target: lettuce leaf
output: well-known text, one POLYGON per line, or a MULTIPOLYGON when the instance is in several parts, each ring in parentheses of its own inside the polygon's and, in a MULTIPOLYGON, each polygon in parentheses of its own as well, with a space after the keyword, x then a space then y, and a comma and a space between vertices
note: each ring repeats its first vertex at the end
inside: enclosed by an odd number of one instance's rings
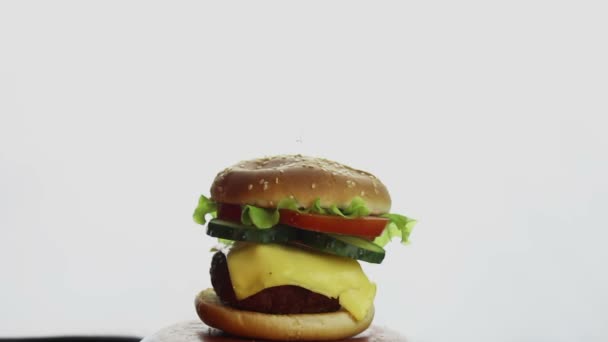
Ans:
POLYGON ((328 208, 330 214, 343 217, 346 217, 339 208, 335 205, 331 205, 330 208, 328 208))
POLYGON ((205 216, 209 214, 215 217, 217 210, 217 204, 213 201, 203 195, 200 195, 197 207, 194 212, 193 217, 194 221, 199 224, 204 225, 206 222, 206 218, 205 216))
POLYGON ((342 211, 345 217, 352 218, 368 216, 370 214, 370 210, 367 207, 364 200, 359 197, 354 197, 349 206, 342 211))
MULTIPOLYGON (((306 209, 300 208, 297 201, 291 197, 280 201, 275 209, 269 209, 257 207, 250 205, 243 206, 241 217, 241 222, 246 225, 254 226, 260 229, 266 229, 278 224, 280 217, 279 209, 286 209, 296 211, 302 213, 310 213, 340 216, 346 218, 355 218, 368 216, 370 211, 363 199, 359 197, 354 197, 348 207, 342 209, 333 204, 328 208, 322 208, 320 198, 316 199, 310 208, 306 209)), ((390 213, 380 216, 389 219, 389 222, 380 236, 377 237, 373 242, 382 247, 386 246, 393 238, 400 238, 403 245, 408 244, 410 235, 417 221, 400 214, 390 213)), ((201 195, 193 216, 195 222, 204 225, 206 222, 206 215, 211 215, 215 217, 217 210, 217 204, 203 195, 201 195)), ((225 244, 229 241, 220 241, 225 244)))
POLYGON ((269 209, 261 208, 249 205, 244 205, 241 215, 241 222, 246 225, 252 225, 258 228, 263 229, 271 228, 279 222, 280 215, 278 209, 269 209))
POLYGON ((310 209, 309 208, 309 212, 316 214, 320 214, 323 215, 327 214, 326 210, 325 209, 321 207, 320 198, 317 198, 313 203, 310 209))
POLYGON ((277 209, 287 209, 299 212, 300 213, 311 213, 325 215, 331 215, 340 216, 346 218, 354 218, 368 216, 370 212, 363 199, 355 196, 347 208, 341 209, 334 205, 332 205, 328 208, 322 207, 320 198, 316 199, 310 208, 304 209, 299 207, 298 203, 295 199, 291 198, 281 200, 277 205, 277 209))
POLYGON ((383 247, 387 244, 394 238, 401 238, 401 243, 405 245, 409 243, 409 237, 417 221, 415 220, 399 214, 389 213, 381 216, 390 220, 389 224, 385 228, 381 235, 375 238, 373 242, 379 246, 383 247))
POLYGON ((277 205, 277 209, 286 209, 295 211, 300 212, 302 212, 299 207, 297 201, 293 198, 288 198, 281 200, 277 205))

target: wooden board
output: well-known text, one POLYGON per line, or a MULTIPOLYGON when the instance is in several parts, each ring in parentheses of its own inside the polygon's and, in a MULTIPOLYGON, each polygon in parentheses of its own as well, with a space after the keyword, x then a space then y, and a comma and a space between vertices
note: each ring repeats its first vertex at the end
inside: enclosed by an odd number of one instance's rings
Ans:
MULTIPOLYGON (((147 337, 141 342, 254 342, 257 340, 249 339, 244 339, 230 336, 214 328, 210 328, 200 321, 187 321, 170 326, 161 330, 153 335, 147 337)), ((404 342, 408 340, 405 337, 392 330, 373 325, 361 334, 355 337, 345 340, 335 341, 338 342, 404 342)))

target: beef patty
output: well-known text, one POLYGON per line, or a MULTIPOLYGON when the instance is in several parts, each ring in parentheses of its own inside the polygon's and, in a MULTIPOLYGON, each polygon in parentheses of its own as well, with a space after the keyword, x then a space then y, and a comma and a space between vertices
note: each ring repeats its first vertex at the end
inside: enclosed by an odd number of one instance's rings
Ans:
POLYGON ((311 291, 301 287, 289 285, 268 288, 242 300, 237 300, 236 296, 234 292, 225 255, 221 252, 217 252, 213 257, 210 272, 212 285, 216 293, 223 303, 239 309, 274 314, 289 314, 333 312, 339 310, 340 306, 338 300, 311 291))

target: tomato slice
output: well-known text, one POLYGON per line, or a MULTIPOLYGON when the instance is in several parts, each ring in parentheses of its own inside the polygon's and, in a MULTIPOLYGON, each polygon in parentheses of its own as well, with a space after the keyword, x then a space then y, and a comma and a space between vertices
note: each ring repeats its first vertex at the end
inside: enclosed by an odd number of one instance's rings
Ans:
POLYGON ((218 206, 217 218, 229 221, 240 223, 241 221, 241 214, 242 210, 240 205, 229 204, 223 203, 219 203, 218 206))
POLYGON ((299 228, 321 232, 363 236, 366 237, 375 237, 380 235, 383 231, 389 220, 385 218, 371 216, 355 218, 344 218, 339 216, 304 213, 300 213, 292 210, 280 209, 280 223, 299 228))
MULTIPOLYGON (((280 223, 298 228, 321 232, 360 236, 368 238, 372 238, 380 235, 383 231, 389 220, 385 218, 371 216, 356 218, 344 218, 339 216, 305 213, 284 209, 280 209, 280 223)), ((218 210, 218 218, 235 222, 240 222, 241 216, 241 207, 238 205, 220 203, 218 210)))

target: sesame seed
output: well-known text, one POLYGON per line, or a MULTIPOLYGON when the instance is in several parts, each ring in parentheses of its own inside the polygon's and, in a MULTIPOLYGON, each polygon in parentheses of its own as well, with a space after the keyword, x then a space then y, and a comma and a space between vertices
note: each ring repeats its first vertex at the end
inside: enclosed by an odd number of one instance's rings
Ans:
POLYGON ((311 186, 312 189, 315 189, 316 188, 316 184, 314 183, 312 183, 311 186))
POLYGON ((365 191, 361 191, 360 195, 361 193, 361 196, 365 196, 365 191))
POLYGON ((284 170, 282 169, 279 170, 280 173, 284 173, 284 170))
POLYGON ((249 184, 248 186, 248 190, 252 190, 253 186, 253 184, 249 184))
POLYGON ((274 202, 273 201, 269 201, 269 205, 272 206, 274 206, 274 202))
POLYGON ((263 184, 263 189, 264 191, 268 189, 268 183, 266 180, 263 184))
POLYGON ((294 199, 295 198, 294 195, 289 195, 290 200, 291 199, 294 199))
POLYGON ((275 184, 278 184, 279 182, 279 180, 277 176, 275 179, 275 184))

